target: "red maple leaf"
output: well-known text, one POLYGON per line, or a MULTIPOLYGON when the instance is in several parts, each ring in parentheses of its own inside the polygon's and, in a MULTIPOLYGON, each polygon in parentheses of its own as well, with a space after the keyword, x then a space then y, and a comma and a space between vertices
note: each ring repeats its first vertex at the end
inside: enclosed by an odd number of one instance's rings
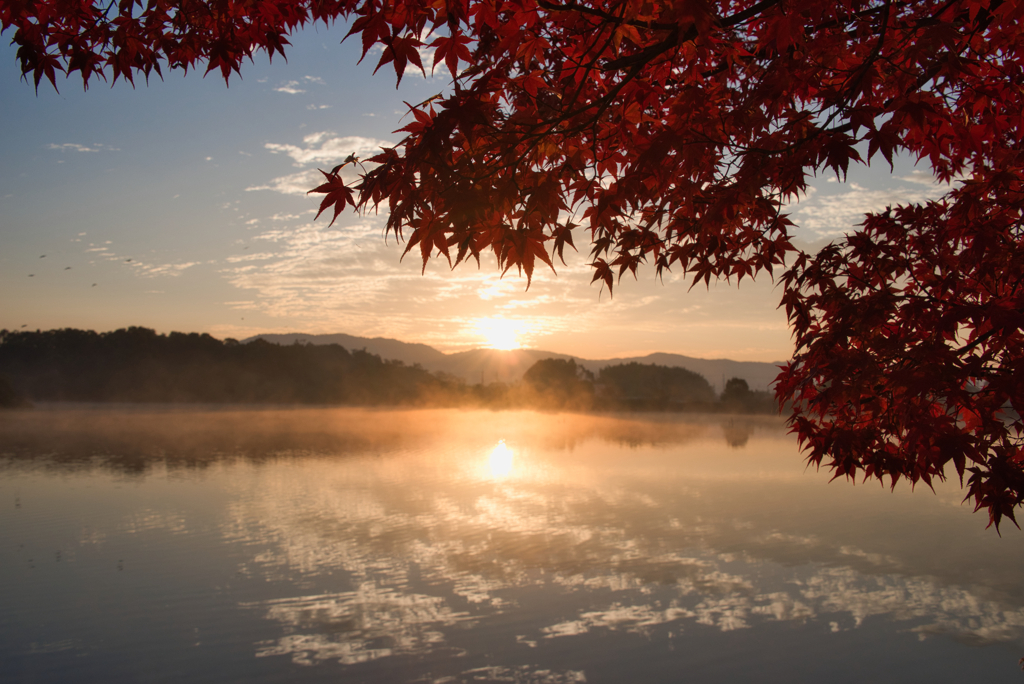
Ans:
POLYGON ((306 194, 321 193, 325 194, 314 220, 320 216, 324 211, 333 206, 334 210, 330 225, 332 225, 342 211, 349 205, 355 206, 354 191, 344 183, 336 169, 331 172, 319 170, 324 176, 326 180, 323 184, 311 190, 306 194))

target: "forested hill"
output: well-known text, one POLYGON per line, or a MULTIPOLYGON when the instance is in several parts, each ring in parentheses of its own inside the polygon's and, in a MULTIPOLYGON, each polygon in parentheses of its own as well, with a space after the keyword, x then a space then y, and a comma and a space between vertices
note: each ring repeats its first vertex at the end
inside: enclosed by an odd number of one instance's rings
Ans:
POLYGON ((394 339, 377 337, 367 338, 344 334, 320 334, 291 333, 287 334, 264 334, 242 341, 247 342, 257 339, 284 345, 299 344, 339 344, 349 349, 362 349, 388 359, 400 360, 410 365, 419 364, 428 370, 456 377, 469 384, 501 382, 514 383, 522 379, 526 371, 539 361, 547 358, 574 359, 585 368, 595 373, 606 367, 633 363, 683 368, 699 374, 707 379, 717 393, 723 392, 726 379, 737 377, 745 380, 751 389, 757 391, 768 391, 780 371, 781 361, 776 363, 695 358, 678 354, 656 353, 641 357, 628 357, 598 360, 536 349, 517 349, 513 350, 479 349, 446 354, 424 344, 402 342, 394 339))
POLYGON ((360 350, 349 350, 337 344, 273 344, 259 338, 243 343, 232 339, 218 340, 207 334, 173 332, 165 336, 147 328, 133 327, 104 333, 71 329, 29 332, 0 330, 0 406, 21 406, 24 398, 33 401, 373 405, 468 405, 498 408, 527 408, 595 410, 772 412, 776 404, 767 392, 751 389, 745 380, 733 377, 719 397, 705 377, 687 369, 634 362, 604 367, 596 374, 570 358, 535 359, 519 381, 464 384, 462 380, 360 350))
POLYGON ((403 342, 395 339, 378 337, 368 338, 341 333, 331 334, 279 334, 267 333, 242 340, 243 344, 259 339, 279 345, 308 344, 325 345, 336 344, 351 350, 363 350, 389 360, 399 360, 408 365, 420 365, 432 371, 443 370, 447 355, 425 344, 403 342))
POLYGON ((258 339, 244 344, 232 339, 220 341, 207 334, 189 333, 158 334, 149 328, 133 327, 105 333, 68 329, 34 332, 0 331, 0 372, 19 393, 35 401, 304 403, 327 404, 397 405, 420 402, 429 394, 443 391, 446 383, 425 370, 362 351, 350 351, 338 345, 276 345, 258 339))

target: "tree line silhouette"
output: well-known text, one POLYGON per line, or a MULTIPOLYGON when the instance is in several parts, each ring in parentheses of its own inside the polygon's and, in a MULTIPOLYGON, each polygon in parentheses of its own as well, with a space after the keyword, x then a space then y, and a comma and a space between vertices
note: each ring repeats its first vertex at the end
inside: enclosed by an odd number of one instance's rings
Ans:
POLYGON ((296 344, 284 347, 258 339, 243 344, 233 339, 218 340, 207 334, 174 332, 164 335, 139 326, 102 333, 67 328, 47 331, 0 331, 0 406, 23 406, 28 401, 55 402, 114 402, 306 404, 384 406, 447 406, 470 405, 497 408, 529 408, 589 410, 775 412, 775 402, 768 392, 752 392, 743 379, 732 378, 719 398, 704 377, 687 369, 634 363, 604 367, 596 375, 569 359, 546 359, 536 362, 518 383, 467 384, 458 379, 359 350, 349 350, 339 345, 296 344))

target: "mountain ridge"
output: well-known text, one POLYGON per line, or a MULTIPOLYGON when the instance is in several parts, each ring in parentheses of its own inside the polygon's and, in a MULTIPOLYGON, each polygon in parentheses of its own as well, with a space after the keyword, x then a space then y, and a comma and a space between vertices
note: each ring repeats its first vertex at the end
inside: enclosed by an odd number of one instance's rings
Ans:
POLYGON ((745 379, 752 390, 766 391, 777 376, 781 362, 736 361, 729 359, 704 359, 677 354, 659 352, 637 357, 619 357, 608 359, 586 359, 579 356, 533 349, 500 350, 484 348, 446 354, 423 343, 410 343, 383 337, 368 338, 339 333, 327 334, 285 333, 256 335, 242 341, 247 342, 259 339, 275 344, 337 344, 348 349, 362 349, 383 359, 400 361, 408 365, 419 365, 430 371, 447 374, 469 383, 516 382, 537 361, 548 358, 573 359, 583 367, 595 373, 607 366, 631 363, 651 364, 684 368, 703 375, 717 392, 721 392, 726 380, 735 377, 745 379))

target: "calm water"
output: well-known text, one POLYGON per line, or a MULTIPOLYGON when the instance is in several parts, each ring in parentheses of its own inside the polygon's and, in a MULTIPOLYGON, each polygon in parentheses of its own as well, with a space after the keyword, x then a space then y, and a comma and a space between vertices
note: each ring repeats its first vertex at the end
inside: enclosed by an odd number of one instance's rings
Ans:
POLYGON ((793 441, 775 419, 582 417, 558 414, 330 409, 217 411, 79 409, 0 413, 0 680, 16 682, 503 682, 556 684, 586 682, 1022 682, 1018 659, 1024 654, 1024 536, 1011 526, 1000 538, 961 502, 958 486, 916 491, 830 481, 827 472, 806 471, 793 441))

